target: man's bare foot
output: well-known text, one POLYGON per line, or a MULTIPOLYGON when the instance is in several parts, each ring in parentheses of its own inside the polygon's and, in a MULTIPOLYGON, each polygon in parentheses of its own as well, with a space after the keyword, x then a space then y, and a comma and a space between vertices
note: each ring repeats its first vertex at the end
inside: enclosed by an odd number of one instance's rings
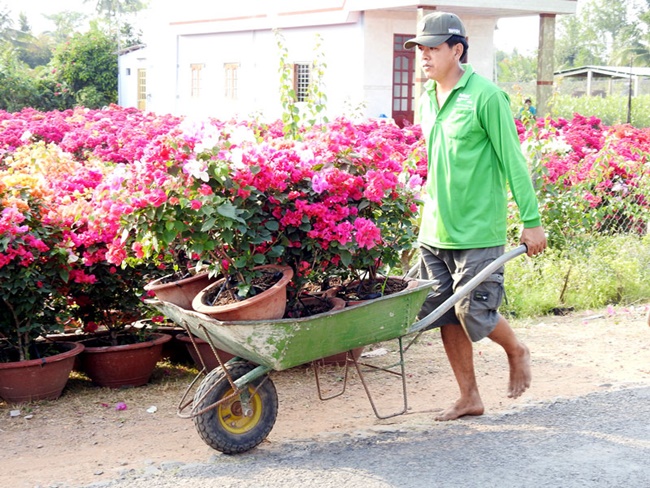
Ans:
POLYGON ((484 412, 484 406, 479 396, 466 400, 462 398, 457 401, 454 405, 445 410, 439 415, 435 417, 435 421, 446 421, 455 420, 461 417, 470 415, 471 416, 481 416, 484 412))
POLYGON ((530 353, 528 348, 523 344, 521 344, 520 352, 508 356, 508 359, 510 367, 510 381, 508 389, 508 397, 513 398, 517 398, 523 394, 525 390, 530 387, 531 381, 530 353))

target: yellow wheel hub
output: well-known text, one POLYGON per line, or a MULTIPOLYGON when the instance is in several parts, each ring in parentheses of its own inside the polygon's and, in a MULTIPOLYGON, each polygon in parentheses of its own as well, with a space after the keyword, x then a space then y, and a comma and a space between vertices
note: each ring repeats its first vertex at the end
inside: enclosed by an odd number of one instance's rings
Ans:
MULTIPOLYGON (((220 423, 225 430, 233 434, 243 434, 253 429, 260 419, 262 412, 262 402, 259 394, 255 394, 250 397, 250 407, 252 411, 252 415, 248 417, 244 415, 240 397, 236 396, 230 400, 218 406, 217 411, 218 418, 220 423)), ((233 390, 229 390, 225 396, 229 396, 233 394, 233 390)), ((253 389, 249 387, 249 391, 252 395, 253 389)))

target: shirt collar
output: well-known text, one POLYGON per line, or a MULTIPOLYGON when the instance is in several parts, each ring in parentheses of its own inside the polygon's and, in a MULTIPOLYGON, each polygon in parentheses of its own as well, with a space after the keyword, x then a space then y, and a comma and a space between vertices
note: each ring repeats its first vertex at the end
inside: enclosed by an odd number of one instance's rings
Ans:
MULTIPOLYGON (((468 64, 462 64, 463 70, 464 68, 464 73, 452 91, 454 91, 459 88, 465 87, 470 77, 474 72, 472 66, 468 64)), ((436 83, 435 81, 431 79, 424 83, 424 88, 427 92, 431 93, 431 92, 435 91, 436 83)))

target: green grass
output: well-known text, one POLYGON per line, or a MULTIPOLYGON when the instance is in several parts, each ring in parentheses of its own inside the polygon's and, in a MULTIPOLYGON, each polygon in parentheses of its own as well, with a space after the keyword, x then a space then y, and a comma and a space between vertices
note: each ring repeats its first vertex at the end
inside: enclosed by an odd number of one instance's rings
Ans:
MULTIPOLYGON (((592 96, 573 97, 568 95, 555 95, 551 115, 555 119, 559 117, 571 120, 574 114, 578 113, 586 117, 595 116, 599 118, 605 126, 609 126, 627 122, 628 100, 627 96, 616 95, 608 96, 603 98, 592 96)), ((650 127, 650 95, 641 95, 632 98, 631 124, 636 127, 650 127)))
POLYGON ((572 308, 576 310, 584 310, 604 307, 608 305, 627 305, 647 301, 650 297, 650 236, 641 237, 629 235, 621 236, 596 237, 585 243, 563 251, 551 250, 536 258, 518 258, 506 264, 506 300, 500 310, 507 315, 521 318, 550 314, 555 308, 572 308))

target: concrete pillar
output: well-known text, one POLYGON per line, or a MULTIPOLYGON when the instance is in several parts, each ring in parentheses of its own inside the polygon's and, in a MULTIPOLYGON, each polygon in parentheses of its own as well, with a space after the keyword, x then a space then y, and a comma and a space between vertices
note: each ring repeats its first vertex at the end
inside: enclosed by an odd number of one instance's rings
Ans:
POLYGON ((549 106, 552 95, 554 74, 555 25, 556 15, 552 14, 540 14, 539 44, 538 55, 537 83, 536 98, 537 113, 538 117, 544 117, 550 114, 551 107, 549 106))
MULTIPOLYGON (((420 124, 418 107, 420 97, 424 91, 423 85, 428 79, 424 74, 420 68, 419 53, 417 48, 415 48, 414 79, 413 97, 414 101, 414 124, 420 124)), ((417 10, 417 24, 427 15, 434 12, 437 8, 429 8, 419 7, 417 10)), ((416 34, 417 36, 417 29, 416 34)))

